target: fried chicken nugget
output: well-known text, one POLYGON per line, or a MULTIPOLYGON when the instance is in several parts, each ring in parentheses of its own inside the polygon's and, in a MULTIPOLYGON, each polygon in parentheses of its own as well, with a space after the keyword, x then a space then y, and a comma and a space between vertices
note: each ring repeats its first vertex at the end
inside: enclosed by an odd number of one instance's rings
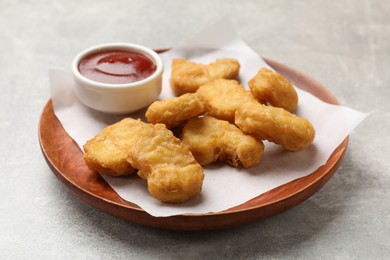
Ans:
POLYGON ((234 124, 235 111, 241 106, 246 103, 259 103, 253 96, 250 92, 246 91, 244 87, 235 80, 217 79, 200 87, 197 92, 202 98, 205 104, 205 108, 206 114, 214 117, 220 119, 228 121, 234 124))
POLYGON ((252 103, 247 103, 242 106, 236 111, 235 120, 235 124, 245 133, 250 134, 261 140, 267 140, 281 145, 286 149, 292 151, 298 151, 308 146, 313 142, 315 135, 315 130, 308 120, 297 116, 281 108, 266 106, 259 103, 258 104, 252 103))
POLYGON ((294 110, 298 104, 298 96, 296 91, 290 82, 281 75, 266 68, 262 68, 249 82, 248 84, 251 91, 257 100, 261 103, 266 104, 268 103, 276 107, 280 107, 290 111, 294 110))
POLYGON ((216 79, 220 78, 227 79, 237 79, 238 77, 239 72, 240 68, 240 65, 236 59, 225 58, 221 58, 219 59, 215 59, 217 60, 213 63, 206 65, 211 79, 216 79))
POLYGON ((167 129, 165 125, 161 124, 154 125, 130 118, 126 118, 116 124, 115 130, 112 134, 112 142, 122 151, 126 154, 127 159, 133 167, 139 170, 138 175, 147 180, 148 190, 153 197, 161 201, 171 203, 178 203, 186 201, 200 193, 204 177, 204 173, 202 168, 196 161, 188 148, 167 129))
POLYGON ((217 59, 216 62, 206 65, 193 62, 178 58, 172 59, 172 71, 170 81, 171 87, 173 91, 176 95, 181 95, 187 93, 194 93, 201 86, 212 80, 219 78, 234 79, 238 77, 240 66, 237 60, 225 58, 221 59, 217 59))
POLYGON ((183 128, 181 138, 184 144, 186 144, 198 162, 202 165, 207 165, 216 161, 226 161, 231 165, 236 167, 241 163, 246 169, 260 162, 264 151, 264 146, 262 142, 249 135, 244 134, 240 129, 226 121, 207 116, 204 117, 194 118, 188 121, 183 128))
POLYGON ((133 173, 136 171, 130 164, 127 160, 125 153, 119 149, 112 141, 112 130, 119 126, 115 125, 107 127, 84 145, 84 153, 83 157, 87 165, 91 170, 96 171, 101 174, 107 174, 115 176, 126 175, 133 173))
POLYGON ((204 104, 202 100, 197 93, 189 93, 178 97, 172 98, 167 99, 162 101, 156 101, 150 105, 147 110, 145 115, 148 121, 154 124, 159 123, 166 124, 167 128, 171 128, 191 118, 195 117, 204 113, 204 104))

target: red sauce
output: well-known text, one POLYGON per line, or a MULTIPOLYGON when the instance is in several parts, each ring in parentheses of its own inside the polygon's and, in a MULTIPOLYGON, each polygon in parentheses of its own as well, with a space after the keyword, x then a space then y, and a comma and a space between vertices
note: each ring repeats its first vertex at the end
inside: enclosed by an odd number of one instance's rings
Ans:
POLYGON ((81 60, 78 67, 81 74, 87 78, 101 83, 120 84, 124 84, 139 81, 148 77, 156 71, 156 65, 152 59, 142 53, 130 51, 116 50, 107 50, 109 51, 98 52, 90 55, 81 60))

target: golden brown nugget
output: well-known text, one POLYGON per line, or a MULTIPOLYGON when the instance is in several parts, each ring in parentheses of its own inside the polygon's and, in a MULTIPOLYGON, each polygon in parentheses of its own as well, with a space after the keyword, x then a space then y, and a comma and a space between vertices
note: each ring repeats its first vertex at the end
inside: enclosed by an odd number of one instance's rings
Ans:
POLYGON ((156 101, 150 105, 147 110, 145 115, 148 121, 154 124, 159 123, 166 124, 167 128, 171 128, 187 120, 202 114, 204 113, 204 104, 202 100, 197 93, 189 93, 183 95, 179 97, 172 98, 161 101, 156 101))
POLYGON ((182 132, 181 138, 184 144, 186 144, 198 162, 202 165, 207 165, 216 161, 226 161, 231 165, 236 167, 241 163, 246 169, 260 162, 264 151, 264 146, 262 142, 249 135, 244 134, 240 129, 226 121, 216 119, 212 117, 204 116, 206 117, 194 118, 188 121, 185 125, 182 132))
POLYGON ((138 175, 147 180, 148 190, 153 197, 161 201, 171 203, 178 203, 186 201, 200 193, 204 177, 203 169, 196 161, 188 148, 167 129, 165 125, 161 124, 154 125, 130 118, 126 118, 118 123, 113 134, 113 143, 126 154, 128 160, 133 167, 139 170, 138 175))
POLYGON ((235 80, 218 79, 208 83, 199 88, 197 92, 202 98, 205 104, 205 108, 206 114, 214 117, 219 119, 226 120, 234 124, 235 111, 241 106, 246 103, 254 103, 258 104, 258 102, 253 96, 250 92, 246 91, 244 87, 235 80))
POLYGON ((83 157, 88 167, 92 170, 96 171, 101 174, 107 174, 115 176, 126 175, 133 173, 136 171, 130 164, 127 160, 126 154, 116 147, 112 141, 112 130, 118 126, 113 125, 108 127, 107 127, 84 145, 84 153, 83 157))
POLYGON ((286 149, 292 151, 298 151, 308 146, 313 142, 315 135, 315 130, 308 120, 297 116, 281 108, 267 106, 260 104, 248 103, 238 109, 235 116, 235 124, 245 133, 250 134, 261 140, 267 140, 281 145, 286 149))
POLYGON ((220 58, 222 59, 216 59, 216 61, 207 65, 207 69, 209 73, 211 80, 216 79, 222 78, 225 79, 237 79, 238 77, 239 72, 240 68, 240 65, 236 59, 224 58, 220 58))
POLYGON ((281 75, 266 68, 262 68, 249 82, 248 84, 251 91, 257 100, 261 103, 266 104, 268 103, 276 107, 280 107, 290 111, 294 110, 298 104, 298 96, 296 91, 291 83, 281 75))
POLYGON ((212 80, 219 78, 234 79, 238 77, 240 66, 237 60, 224 58, 225 59, 217 59, 216 62, 206 65, 177 58, 172 60, 172 71, 170 80, 170 84, 173 91, 176 95, 181 95, 187 93, 194 93, 201 86, 212 80))
POLYGON ((209 80, 209 73, 205 65, 192 62, 182 59, 176 58, 172 60, 172 71, 170 79, 170 84, 173 91, 176 95, 181 95, 187 93, 194 93, 201 85, 206 84, 209 80))

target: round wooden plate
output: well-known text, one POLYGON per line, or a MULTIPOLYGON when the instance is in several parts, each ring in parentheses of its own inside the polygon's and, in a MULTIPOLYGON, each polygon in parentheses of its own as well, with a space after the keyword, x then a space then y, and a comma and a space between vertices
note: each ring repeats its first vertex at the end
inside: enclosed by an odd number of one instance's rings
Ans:
MULTIPOLYGON (((333 175, 338 167, 346 150, 348 142, 348 137, 338 146, 325 164, 309 175, 290 182, 269 191, 245 203, 221 212, 202 214, 187 214, 168 217, 153 217, 147 213, 135 204, 124 200, 109 186, 99 174, 88 169, 84 162, 80 148, 64 130, 54 113, 51 100, 49 100, 43 109, 39 124, 39 140, 44 157, 55 174, 66 186, 83 200, 98 209, 119 218, 139 224, 160 228, 182 230, 204 230, 228 228, 264 219, 284 211, 307 199, 320 189, 333 175)), ((317 82, 300 72, 270 59, 264 58, 271 67, 283 75, 295 85, 311 93, 326 102, 338 105, 336 98, 317 82)))

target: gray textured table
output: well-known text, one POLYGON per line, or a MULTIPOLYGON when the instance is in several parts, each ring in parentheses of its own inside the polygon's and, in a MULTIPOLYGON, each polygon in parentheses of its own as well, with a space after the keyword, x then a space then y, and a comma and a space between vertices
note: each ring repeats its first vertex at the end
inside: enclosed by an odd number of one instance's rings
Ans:
POLYGON ((350 0, 330 1, 151 1, 13 1, 1 0, 0 5, 0 134, 1 138, 0 159, 0 259, 165 259, 169 258, 210 259, 220 258, 229 259, 281 258, 320 259, 386 259, 390 253, 390 176, 389 172, 390 86, 390 1, 354 1, 350 0), (364 112, 375 112, 351 134, 349 146, 342 165, 331 180, 315 195, 295 208, 264 221, 228 230, 192 233, 167 231, 143 227, 114 218, 95 209, 81 201, 64 187, 51 172, 42 157, 37 137, 37 125, 42 108, 49 98, 48 68, 67 69, 75 53, 94 44, 115 41, 133 42, 156 48, 172 46, 226 14, 230 18, 240 36, 261 55, 280 61, 310 75, 324 85, 345 105, 364 112))

